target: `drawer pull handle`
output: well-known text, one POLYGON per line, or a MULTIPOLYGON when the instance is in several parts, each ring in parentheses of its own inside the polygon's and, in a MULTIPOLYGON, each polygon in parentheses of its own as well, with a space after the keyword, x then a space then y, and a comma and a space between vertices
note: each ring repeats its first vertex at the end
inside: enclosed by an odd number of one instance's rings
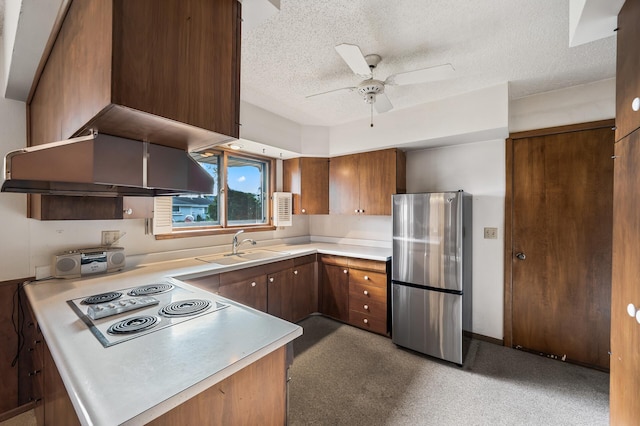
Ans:
POLYGON ((369 292, 366 290, 363 291, 364 295, 369 295, 369 292))
POLYGON ((294 272, 294 275, 297 275, 298 273, 298 272, 296 269, 294 272))
POLYGON ((369 277, 365 275, 364 278, 364 280, 369 280, 369 277))
POLYGON ((369 320, 368 322, 368 318, 367 320, 366 318, 362 321, 366 324, 368 324, 369 320))
POLYGON ((365 304, 363 307, 365 310, 369 310, 369 306, 365 304))
POLYGON ((640 98, 637 97, 633 99, 632 104, 632 110, 636 112, 640 110, 640 98))
POLYGON ((42 372, 40 371, 42 370, 35 370, 33 371, 28 373, 28 376, 34 376, 42 372))
POLYGON ((302 213, 306 213, 306 209, 303 208, 301 211, 302 213))
POLYGON ((40 340, 34 340, 34 344, 39 344, 43 341, 40 340))
POLYGON ((347 268, 346 270, 345 268, 343 271, 344 274, 347 274, 348 272, 347 268))
POLYGON ((256 286, 256 282, 255 281, 251 283, 251 286, 254 287, 256 286))

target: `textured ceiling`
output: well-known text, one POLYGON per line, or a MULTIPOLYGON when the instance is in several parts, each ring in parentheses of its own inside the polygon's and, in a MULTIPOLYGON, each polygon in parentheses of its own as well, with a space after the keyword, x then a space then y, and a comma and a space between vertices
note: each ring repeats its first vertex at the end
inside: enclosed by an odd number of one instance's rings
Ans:
POLYGON ((402 87, 387 87, 386 92, 396 110, 509 81, 511 99, 604 79, 615 77, 615 36, 569 49, 569 0, 349 0, 281 0, 281 11, 253 29, 243 32, 242 47, 242 99, 305 125, 333 125, 368 117, 371 111, 357 94, 345 91, 307 99, 307 95, 357 85, 362 79, 355 75, 334 50, 334 46, 344 42, 359 45, 364 55, 374 53, 383 57, 373 76, 381 80, 392 74, 450 62, 456 69, 455 77, 449 80, 402 87))

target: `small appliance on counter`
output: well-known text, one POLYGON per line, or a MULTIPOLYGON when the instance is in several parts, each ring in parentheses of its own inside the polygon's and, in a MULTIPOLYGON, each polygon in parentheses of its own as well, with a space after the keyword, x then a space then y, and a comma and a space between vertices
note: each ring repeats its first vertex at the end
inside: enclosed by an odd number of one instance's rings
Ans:
POLYGON ((125 266, 126 257, 123 247, 104 246, 102 247, 89 248, 65 251, 54 255, 52 261, 52 275, 56 278, 78 278, 89 275, 114 272, 122 270, 125 266))

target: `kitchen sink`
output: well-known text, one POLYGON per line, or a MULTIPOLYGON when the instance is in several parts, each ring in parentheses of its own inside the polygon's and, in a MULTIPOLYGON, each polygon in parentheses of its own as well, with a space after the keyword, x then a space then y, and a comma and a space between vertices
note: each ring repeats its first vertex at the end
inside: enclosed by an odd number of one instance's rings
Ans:
POLYGON ((250 250, 239 252, 236 254, 229 253, 219 254, 209 256, 199 257, 197 259, 205 262, 218 264, 219 265, 233 265, 246 262, 282 257, 287 255, 290 253, 270 250, 250 250))

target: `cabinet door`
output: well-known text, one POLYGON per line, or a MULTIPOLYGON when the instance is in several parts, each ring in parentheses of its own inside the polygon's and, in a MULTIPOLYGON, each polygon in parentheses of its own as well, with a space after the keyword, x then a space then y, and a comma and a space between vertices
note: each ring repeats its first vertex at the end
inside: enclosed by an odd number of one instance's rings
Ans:
POLYGON ((640 51, 637 46, 640 35, 640 2, 630 0, 625 3, 618 16, 617 47, 616 94, 616 141, 640 127, 640 99, 635 104, 637 110, 634 110, 634 99, 640 98, 640 81, 638 74, 640 67, 640 51))
POLYGON ((345 322, 349 319, 348 285, 349 271, 347 267, 327 264, 322 263, 322 269, 320 291, 320 312, 326 315, 345 322))
POLYGON ((329 178, 329 206, 330 214, 340 214, 347 215, 358 214, 360 207, 359 203, 360 193, 360 181, 358 167, 358 155, 348 155, 346 156, 334 157, 330 159, 329 178))
POLYGON ((267 312, 267 291, 266 276, 259 276, 251 278, 245 279, 241 281, 220 286, 218 292, 222 296, 264 312, 267 312))
POLYGON ((391 195, 396 193, 396 154, 395 150, 383 150, 360 154, 359 165, 360 193, 360 213, 370 215, 391 215, 391 195))
POLYGON ((44 376, 44 425, 65 425, 71 426, 80 424, 64 384, 49 350, 45 343, 43 354, 44 376))
POLYGON ((296 322, 317 311, 317 288, 315 276, 315 272, 316 262, 295 266, 292 271, 293 278, 293 299, 292 303, 293 307, 293 320, 296 322))
POLYGON ((267 313, 289 321, 293 321, 292 290, 292 270, 289 268, 278 272, 272 273, 267 276, 268 289, 267 290, 267 313))
MULTIPOLYGON (((300 209, 300 214, 329 214, 329 161, 325 158, 301 158, 301 176, 300 209)), ((295 212, 295 203, 294 201, 294 214, 295 212)))
POLYGON ((640 306, 640 286, 637 281, 640 274, 640 264, 638 260, 638 243, 640 239, 640 194, 637 173, 640 162, 640 131, 636 131, 620 141, 615 145, 613 219, 613 244, 611 310, 610 402, 610 425, 627 425, 636 424, 640 418, 640 406, 636 397, 640 394, 640 324, 627 311, 628 305, 633 304, 637 310, 640 306))

